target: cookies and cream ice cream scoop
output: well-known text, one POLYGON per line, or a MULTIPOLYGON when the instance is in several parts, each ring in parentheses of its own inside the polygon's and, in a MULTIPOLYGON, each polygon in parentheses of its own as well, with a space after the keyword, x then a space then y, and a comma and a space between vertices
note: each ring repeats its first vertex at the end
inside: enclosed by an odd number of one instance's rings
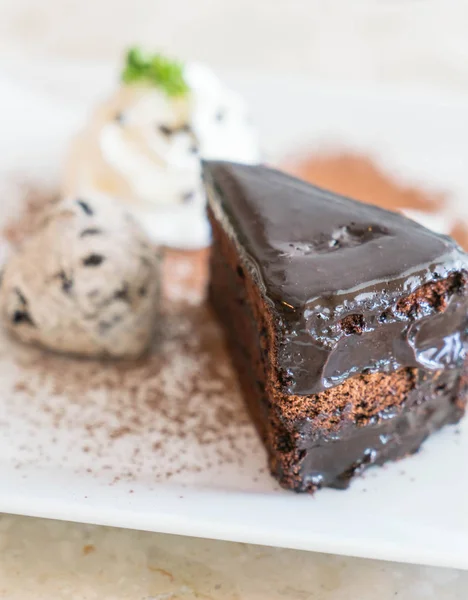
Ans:
POLYGON ((91 357, 138 357, 150 346, 158 314, 160 285, 159 258, 155 249, 133 217, 107 197, 69 198, 58 203, 46 215, 42 224, 6 263, 0 287, 0 317, 6 329, 23 342, 39 345, 56 351, 91 357))
POLYGON ((203 66, 194 64, 185 66, 167 59, 160 55, 146 56, 134 48, 128 52, 120 86, 113 95, 95 110, 86 127, 74 141, 67 162, 64 181, 64 195, 87 195, 97 191, 112 196, 130 209, 154 241, 161 244, 183 248, 195 248, 209 245, 210 234, 205 212, 205 195, 201 179, 201 158, 225 160, 247 163, 258 163, 260 154, 256 134, 249 120, 247 108, 241 97, 224 86, 210 70, 203 66))

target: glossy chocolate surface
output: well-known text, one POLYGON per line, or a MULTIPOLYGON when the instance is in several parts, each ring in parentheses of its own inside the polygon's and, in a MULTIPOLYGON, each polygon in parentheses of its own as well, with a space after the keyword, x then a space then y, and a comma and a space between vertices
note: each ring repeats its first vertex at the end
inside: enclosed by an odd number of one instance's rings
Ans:
POLYGON ((306 419, 298 425, 304 432, 300 439, 299 446, 302 450, 300 465, 300 476, 297 480, 295 491, 308 491, 312 489, 324 487, 346 488, 353 477, 372 465, 381 465, 390 460, 396 460, 417 452, 424 441, 429 435, 446 424, 458 423, 464 412, 463 403, 454 402, 454 397, 464 397, 466 392, 458 369, 451 369, 442 372, 438 375, 427 374, 409 395, 403 410, 396 407, 391 411, 384 412, 364 427, 356 427, 349 423, 347 428, 341 431, 337 445, 335 436, 317 441, 317 433, 311 432, 306 419))
POLYGON ((209 202, 215 216, 236 242, 245 265, 250 269, 275 316, 278 346, 278 364, 286 394, 312 395, 341 383, 356 373, 393 372, 401 367, 417 367, 430 371, 459 366, 464 362, 467 337, 468 302, 465 293, 465 274, 468 267, 467 255, 448 237, 437 235, 403 216, 327 192, 272 169, 209 161, 204 167, 209 202), (398 309, 398 302, 426 284, 446 279, 459 272, 458 285, 454 285, 445 310, 440 313, 428 303, 422 302, 417 313, 409 315, 398 309))

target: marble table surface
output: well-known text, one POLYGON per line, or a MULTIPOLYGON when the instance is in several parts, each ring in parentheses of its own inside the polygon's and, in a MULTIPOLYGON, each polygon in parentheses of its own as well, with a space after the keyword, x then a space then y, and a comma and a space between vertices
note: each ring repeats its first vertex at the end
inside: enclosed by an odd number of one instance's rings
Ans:
POLYGON ((217 600, 404 600, 465 600, 468 592, 468 572, 365 560, 234 543, 214 541, 13 516, 4 515, 0 517, 0 599, 11 600, 188 600, 192 599, 217 600))

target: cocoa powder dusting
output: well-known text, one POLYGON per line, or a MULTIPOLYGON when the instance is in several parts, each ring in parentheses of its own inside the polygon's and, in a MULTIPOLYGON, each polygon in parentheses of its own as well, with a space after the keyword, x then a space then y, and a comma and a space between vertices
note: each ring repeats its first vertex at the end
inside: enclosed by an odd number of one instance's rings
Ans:
MULTIPOLYGON (((224 473, 226 481, 244 471, 244 479, 251 481, 265 461, 259 441, 245 409, 224 345, 223 336, 205 300, 209 250, 191 252, 165 250, 163 261, 163 279, 164 297, 159 329, 150 354, 138 360, 121 362, 81 360, 22 345, 0 333, 0 370, 4 362, 13 363, 10 395, 5 400, 10 420, 30 429, 30 444, 21 448, 22 465, 44 461, 38 453, 39 439, 42 448, 44 437, 57 439, 48 461, 94 477, 105 478, 111 486, 123 481, 143 479, 149 483, 167 480, 180 484, 212 484, 224 473)), ((19 243, 35 227, 41 212, 35 203, 27 203, 24 216, 4 231, 10 242, 19 243)), ((8 426, 6 433, 14 444, 15 432, 8 426)))

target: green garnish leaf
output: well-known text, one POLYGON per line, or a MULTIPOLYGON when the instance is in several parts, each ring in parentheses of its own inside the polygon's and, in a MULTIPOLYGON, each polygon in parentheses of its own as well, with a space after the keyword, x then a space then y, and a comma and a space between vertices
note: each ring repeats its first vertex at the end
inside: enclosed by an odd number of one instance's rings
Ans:
POLYGON ((144 83, 156 86, 162 89, 169 97, 178 97, 185 96, 189 91, 189 87, 184 77, 184 65, 177 61, 172 60, 160 54, 149 55, 144 53, 137 46, 129 49, 126 55, 125 65, 121 77, 122 81, 127 84, 144 83))

